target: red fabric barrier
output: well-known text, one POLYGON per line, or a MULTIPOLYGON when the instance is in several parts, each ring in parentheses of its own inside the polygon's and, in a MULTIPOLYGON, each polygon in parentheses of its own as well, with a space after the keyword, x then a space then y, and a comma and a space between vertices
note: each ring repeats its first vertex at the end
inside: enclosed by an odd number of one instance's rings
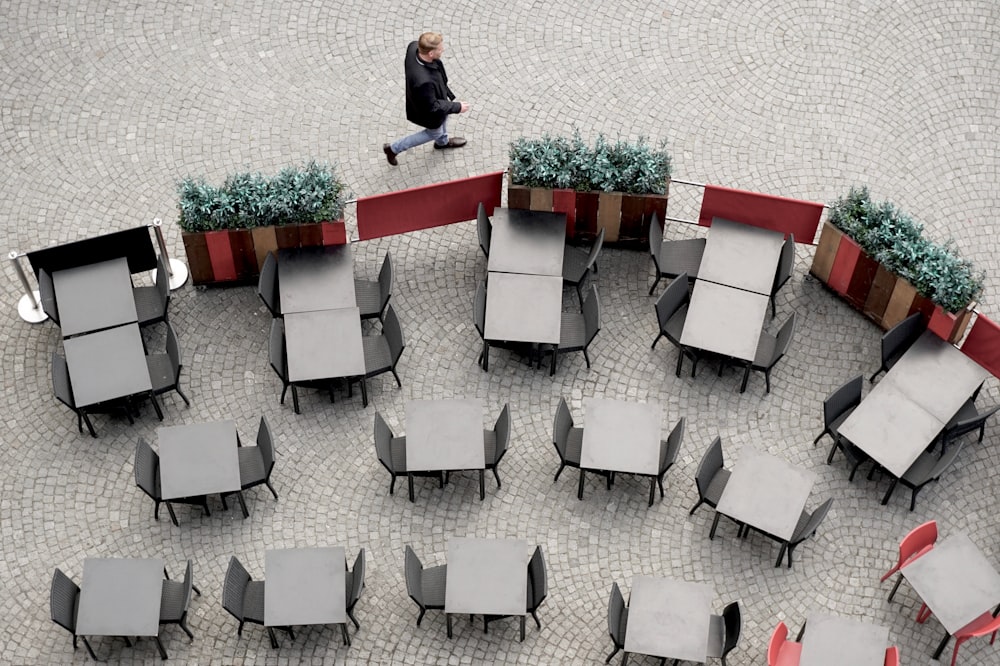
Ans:
POLYGON ((359 240, 365 240, 475 219, 479 202, 484 203, 488 214, 492 214, 494 208, 500 204, 503 179, 503 171, 479 176, 366 197, 357 199, 357 223, 359 240))
POLYGON ((813 244, 823 209, 823 204, 734 189, 711 185, 705 185, 699 220, 700 226, 710 226, 713 217, 718 217, 781 232, 794 234, 797 243, 813 244))
POLYGON ((1000 377, 1000 325, 979 313, 962 346, 961 351, 984 367, 996 377, 1000 377))

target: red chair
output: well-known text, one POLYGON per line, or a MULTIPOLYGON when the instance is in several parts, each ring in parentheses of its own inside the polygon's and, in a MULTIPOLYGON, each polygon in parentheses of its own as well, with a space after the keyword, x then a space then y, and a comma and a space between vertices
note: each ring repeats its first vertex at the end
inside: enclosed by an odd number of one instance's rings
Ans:
POLYGON ((784 622, 779 622, 772 635, 769 645, 767 657, 768 659, 768 666, 798 666, 801 654, 802 644, 794 641, 787 640, 788 632, 788 628, 784 622))
POLYGON ((887 647, 885 654, 884 666, 899 666, 899 648, 895 646, 887 647))
MULTIPOLYGON (((906 535, 899 544, 899 560, 879 581, 883 582, 906 566, 931 550, 936 542, 938 534, 936 521, 931 520, 915 528, 906 535)), ((903 578, 900 572, 897 580, 887 600, 891 602, 903 578)))
POLYGON ((956 641, 951 666, 955 666, 957 659, 959 649, 962 643, 968 639, 992 633, 990 644, 994 644, 997 632, 1000 628, 1000 616, 994 617, 992 613, 987 612, 958 631, 955 635, 956 641))

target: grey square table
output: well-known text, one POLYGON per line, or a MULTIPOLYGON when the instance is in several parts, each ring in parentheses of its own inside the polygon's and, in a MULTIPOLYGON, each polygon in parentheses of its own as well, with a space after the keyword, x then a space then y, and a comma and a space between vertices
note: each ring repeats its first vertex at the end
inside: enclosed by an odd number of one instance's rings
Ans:
POLYGON ((817 475, 810 470, 802 469, 782 459, 747 446, 742 450, 718 503, 717 512, 754 527, 768 534, 783 540, 789 540, 793 534, 817 475))
POLYGON ((485 456, 483 426, 483 405, 479 399, 440 399, 436 400, 412 400, 406 402, 406 462, 408 471, 424 471, 485 469, 485 456))
POLYGON ((976 389, 989 375, 988 371, 951 344, 943 340, 931 331, 925 331, 893 366, 881 381, 891 383, 914 402, 944 423, 950 421, 976 389))
POLYGON ((361 376, 365 375, 365 362, 359 309, 355 307, 284 314, 289 381, 295 382, 361 376))
POLYGON ((543 212, 517 209, 496 208, 493 215, 488 270, 492 272, 520 273, 561 277, 562 273, 566 234, 566 215, 562 213, 543 212))
POLYGON ((628 621, 623 649, 628 652, 701 663, 706 661, 708 648, 714 590, 710 584, 680 581, 641 575, 636 575, 633 580, 628 609, 628 621))
POLYGON ((902 476, 942 429, 945 423, 928 412, 902 392, 897 384, 883 378, 838 428, 838 433, 863 451, 898 478, 902 476))
POLYGON ((813 613, 809 615, 802 643, 802 649, 799 666, 883 666, 890 633, 887 628, 860 620, 830 615, 823 613, 813 613))
POLYGON ((659 405, 654 403, 639 403, 597 398, 587 398, 584 402, 586 420, 583 435, 580 464, 581 468, 649 475, 657 475, 659 464, 662 411, 659 405))
POLYGON ((345 549, 341 547, 313 547, 269 550, 265 550, 265 591, 264 624, 268 627, 281 627, 320 624, 342 624, 347 623, 345 578, 346 564, 345 549))
MULTIPOLYGON (((133 323, 67 339, 63 343, 74 399, 79 408, 151 391, 152 387, 138 324, 133 323)), ((154 396, 153 401, 159 415, 159 409, 154 396)))
POLYGON ((927 553, 901 569, 902 574, 947 631, 951 635, 985 612, 993 610, 1000 602, 1000 574, 967 535, 959 533, 951 536, 936 545, 927 553))
POLYGON ((126 258, 118 258, 84 266, 54 272, 52 277, 62 336, 67 337, 138 321, 132 287, 131 276, 126 258))
POLYGON ((357 307, 354 278, 352 250, 350 244, 312 248, 285 249, 278 252, 278 281, 282 314, 342 308, 357 307))
POLYGON ((769 301, 769 296, 703 280, 699 277, 694 287, 680 341, 682 345, 715 353, 750 362, 754 360, 769 301))
POLYGON ((558 344, 560 339, 562 308, 562 277, 518 274, 514 273, 490 272, 488 279, 485 327, 485 339, 490 340, 553 344, 558 344))
POLYGON ((188 497, 195 497, 217 493, 240 492, 241 486, 236 426, 231 420, 166 427, 157 429, 162 497, 166 500, 188 497))
POLYGON ((489 539, 465 537, 448 538, 445 613, 450 614, 514 615, 523 616, 527 613, 527 565, 530 558, 529 546, 526 541, 517 539, 489 539))
POLYGON ((123 636, 128 637, 157 636, 159 631, 159 616, 164 568, 163 559, 86 558, 84 562, 82 583, 79 601, 76 634, 91 636, 123 636))
POLYGON ((773 285, 784 237, 782 233, 720 218, 713 217, 697 278, 770 296, 773 285))

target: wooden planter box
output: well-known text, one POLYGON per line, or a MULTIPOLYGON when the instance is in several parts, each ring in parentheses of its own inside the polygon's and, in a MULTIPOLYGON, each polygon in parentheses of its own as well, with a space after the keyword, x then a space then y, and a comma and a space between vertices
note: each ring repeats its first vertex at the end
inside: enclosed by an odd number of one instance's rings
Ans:
POLYGON ((893 273, 863 252, 856 243, 831 224, 827 223, 823 227, 810 273, 884 330, 888 330, 914 312, 921 312, 928 321, 928 327, 943 339, 955 343, 963 337, 971 319, 974 302, 958 313, 951 314, 919 294, 909 282, 893 273))
POLYGON ((347 242, 344 220, 329 222, 201 232, 181 232, 193 285, 251 284, 257 280, 260 268, 268 252, 289 248, 343 244, 347 242))
MULTIPOLYGON (((602 228, 605 232, 605 243, 622 247, 638 249, 648 249, 649 222, 655 212, 661 221, 665 219, 668 199, 668 194, 635 195, 616 192, 577 191, 561 189, 533 188, 508 183, 508 208, 561 212, 567 214, 567 237, 571 242, 590 243, 602 228)), ((669 193, 669 180, 666 187, 669 193)))

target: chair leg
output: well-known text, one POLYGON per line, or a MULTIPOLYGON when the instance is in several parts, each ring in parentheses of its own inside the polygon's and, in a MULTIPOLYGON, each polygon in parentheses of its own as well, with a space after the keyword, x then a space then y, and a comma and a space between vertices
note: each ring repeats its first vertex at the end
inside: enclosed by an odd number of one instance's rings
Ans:
POLYGON ((359 622, 354 614, 353 609, 347 611, 347 614, 356 628, 356 630, 360 630, 360 626, 359 622))
POLYGON ((275 636, 273 628, 267 626, 267 632, 268 632, 272 649, 277 649, 279 646, 275 636))
POLYGON ((279 500, 278 495, 271 484, 269 480, 266 480, 265 483, 267 487, 271 492, 275 499, 275 500, 279 500))
POLYGON ((97 438, 96 432, 91 422, 87 413, 81 410, 80 414, 82 415, 82 418, 87 427, 90 434, 93 438, 97 438))
POLYGON ((814 439, 814 447, 818 444, 819 440, 824 436, 829 433, 829 429, 825 428, 820 434, 817 438, 814 439))
POLYGON ((561 462, 561 463, 554 478, 553 483, 554 483, 559 480, 558 479, 561 474, 561 473, 565 467, 565 462, 561 462))
POLYGON ((184 402, 186 406, 190 407, 190 402, 186 396, 182 391, 179 386, 175 386, 175 390, 180 396, 184 402))
POLYGON ((782 544, 781 548, 780 548, 777 560, 775 566, 776 568, 780 567, 785 555, 787 548, 787 544, 782 544))
POLYGON ((483 344, 482 359, 482 368, 484 372, 488 372, 489 364, 489 344, 485 340, 483 344))
POLYGON ((656 485, 656 481, 655 477, 651 477, 650 481, 650 485, 649 498, 648 506, 652 506, 654 502, 655 498, 656 485))
POLYGON ((351 645, 351 640, 348 631, 347 625, 348 624, 344 623, 340 625, 342 634, 343 643, 346 647, 351 645))
POLYGON ((873 383, 876 377, 882 372, 884 368, 879 368, 869 379, 869 383, 873 383))
POLYGON ((613 652, 608 655, 605 662, 607 664, 609 664, 613 657, 620 651, 620 647, 616 645, 615 644, 613 652))
POLYGON ((236 493, 242 512, 244 520, 245 519, 249 518, 249 514, 246 506, 244 497, 242 491, 236 493))
POLYGON ((912 512, 915 510, 916 498, 919 491, 921 487, 914 487, 911 492, 911 496, 910 511, 912 512))
POLYGON ((422 607, 421 607, 417 618, 416 625, 419 627, 426 611, 426 608, 422 607))
POLYGON ((834 436, 834 443, 830 450, 826 463, 831 464, 836 452, 838 448, 839 443, 834 436))
POLYGON ((678 357, 675 372, 675 377, 680 377, 682 368, 683 360, 683 351, 678 349, 678 357))
POLYGON ((582 351, 585 358, 586 366, 589 370, 591 366, 591 364, 589 358, 589 356, 585 347, 582 351))
POLYGON ((178 623, 182 629, 188 636, 190 641, 193 642, 194 638, 193 634, 186 625, 186 616, 178 623))
POLYGON ((498 489, 502 487, 501 481, 499 476, 498 473, 498 466, 494 464, 493 471, 494 475, 497 483, 498 489))
POLYGON ((537 615, 537 609, 531 611, 532 616, 536 623, 536 627, 540 630, 541 628, 541 624, 539 619, 537 615))
POLYGON ((397 384, 397 387, 400 388, 402 386, 400 378, 396 371, 394 367, 390 370, 397 384))
POLYGON ((283 385, 283 389, 280 396, 279 403, 279 404, 283 405, 284 403, 285 398, 287 390, 288 390, 289 384, 287 384, 287 383, 283 385))
POLYGON ((361 383, 362 394, 363 402, 363 406, 365 409, 368 405, 367 382, 366 378, 362 378, 361 383))
POLYGON ((291 388, 292 392, 294 412, 297 414, 301 414, 300 410, 296 386, 292 385, 291 388))
POLYGON ((556 366, 557 347, 553 346, 551 353, 550 366, 550 376, 555 376, 556 366))
POLYGON ((747 384, 751 368, 749 364, 748 364, 745 369, 744 375, 740 390, 740 393, 744 393, 746 389, 747 384))
POLYGON ((158 401, 155 394, 151 391, 149 395, 150 400, 153 406, 158 418, 158 420, 163 421, 163 414, 158 401))
POLYGON ((899 480, 894 478, 888 489, 881 502, 882 505, 887 505, 890 498, 899 480))
MULTIPOLYGON (((652 295, 661 278, 660 279, 659 271, 657 271, 657 276, 649 290, 648 295, 652 295)), ((610 661, 610 656, 609 659, 610 661)))
POLYGON ((693 515, 697 509, 701 506, 704 501, 704 498, 700 498, 696 504, 691 508, 689 512, 689 516, 693 515))
POLYGON ((710 540, 714 540, 714 536, 715 536, 720 517, 720 512, 716 511, 710 532, 710 540))
POLYGON ((175 513, 170 502, 163 502, 166 504, 171 520, 175 526, 179 526, 175 513))
POLYGON ((771 393, 770 392, 770 369, 765 370, 766 393, 767 394, 771 393))
POLYGON ((657 337, 654 340, 651 346, 651 349, 655 349, 655 347, 659 340, 663 337, 664 337, 664 333, 661 331, 657 337))
POLYGON ((155 636, 155 641, 162 661, 163 660, 167 660, 168 656, 160 640, 159 636, 155 636))

